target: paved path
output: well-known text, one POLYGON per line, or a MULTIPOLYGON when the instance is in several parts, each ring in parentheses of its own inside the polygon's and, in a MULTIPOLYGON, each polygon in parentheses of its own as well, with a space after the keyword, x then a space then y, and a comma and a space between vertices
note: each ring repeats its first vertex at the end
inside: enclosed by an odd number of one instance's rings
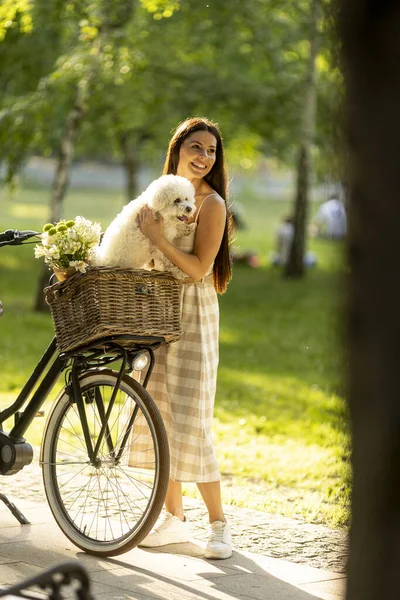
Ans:
MULTIPOLYGON (((79 561, 89 573, 94 600, 316 600, 345 600, 345 577, 341 574, 277 559, 243 550, 235 549, 231 558, 223 561, 211 561, 204 558, 204 543, 197 540, 184 544, 174 544, 164 548, 162 552, 136 548, 120 556, 112 558, 101 558, 88 555, 80 551, 66 538, 55 524, 49 509, 45 504, 26 500, 19 500, 19 506, 32 524, 21 526, 5 507, 0 506, 0 588, 6 588, 29 577, 42 574, 47 567, 57 567, 65 561, 79 561)), ((61 596, 69 600, 77 597, 72 589, 67 589, 68 595, 61 596)), ((15 600, 14 596, 6 596, 7 600, 15 600)))
MULTIPOLYGON (((233 506, 225 506, 224 510, 231 524, 234 544, 237 549, 339 573, 345 573, 347 549, 347 537, 344 531, 335 530, 319 525, 313 525, 299 520, 233 506)), ((18 506, 18 500, 28 500, 45 505, 46 501, 41 476, 41 470, 36 460, 15 476, 2 478, 2 491, 18 506)), ((186 513, 193 526, 194 539, 201 541, 207 540, 207 515, 203 505, 200 501, 190 498, 185 498, 186 513)))

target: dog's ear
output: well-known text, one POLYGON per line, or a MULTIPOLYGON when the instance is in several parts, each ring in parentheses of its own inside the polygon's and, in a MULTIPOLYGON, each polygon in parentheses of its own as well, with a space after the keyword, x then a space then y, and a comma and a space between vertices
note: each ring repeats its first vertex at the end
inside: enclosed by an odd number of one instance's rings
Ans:
POLYGON ((149 206, 158 211, 163 210, 171 201, 171 190, 169 186, 162 186, 155 188, 153 193, 149 202, 149 206))

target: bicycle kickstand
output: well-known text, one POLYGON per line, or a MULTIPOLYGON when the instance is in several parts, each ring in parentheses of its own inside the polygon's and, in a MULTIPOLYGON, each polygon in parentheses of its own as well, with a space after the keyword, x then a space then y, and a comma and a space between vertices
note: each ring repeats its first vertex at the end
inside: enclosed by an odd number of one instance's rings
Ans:
POLYGON ((22 524, 30 524, 30 522, 23 514, 5 495, 0 493, 0 500, 4 502, 4 503, 9 509, 16 519, 22 524))

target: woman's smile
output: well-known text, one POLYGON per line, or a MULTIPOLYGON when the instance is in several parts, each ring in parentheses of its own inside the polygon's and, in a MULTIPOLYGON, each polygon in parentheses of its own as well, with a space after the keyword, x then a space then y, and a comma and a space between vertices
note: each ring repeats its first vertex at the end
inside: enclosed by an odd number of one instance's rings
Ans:
POLYGON ((192 162, 191 161, 192 166, 197 169, 203 170, 203 171, 207 169, 207 166, 203 164, 192 162))

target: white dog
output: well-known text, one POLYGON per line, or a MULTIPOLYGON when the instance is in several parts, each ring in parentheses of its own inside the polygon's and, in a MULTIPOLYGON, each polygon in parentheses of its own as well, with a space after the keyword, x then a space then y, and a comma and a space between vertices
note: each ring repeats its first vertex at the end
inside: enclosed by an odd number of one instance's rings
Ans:
POLYGON ((169 271, 177 278, 185 277, 184 273, 167 259, 140 230, 137 217, 143 206, 152 208, 154 219, 158 212, 164 219, 164 236, 171 242, 174 238, 189 234, 190 229, 186 224, 189 218, 196 210, 193 186, 189 180, 183 177, 169 174, 154 180, 140 196, 127 204, 112 222, 106 230, 100 245, 97 249, 93 264, 100 266, 116 266, 137 269, 145 268, 152 259, 156 270, 169 271))

